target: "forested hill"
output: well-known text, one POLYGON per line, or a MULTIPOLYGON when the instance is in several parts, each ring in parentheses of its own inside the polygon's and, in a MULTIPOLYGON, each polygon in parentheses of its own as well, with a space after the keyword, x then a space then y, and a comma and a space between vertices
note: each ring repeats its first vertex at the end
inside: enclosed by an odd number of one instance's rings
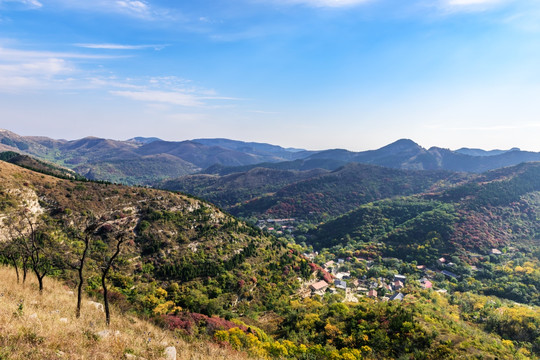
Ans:
POLYGON ((280 296, 292 291, 295 279, 308 273, 307 261, 289 253, 284 243, 263 235, 260 231, 222 212, 209 203, 171 192, 142 188, 62 179, 41 174, 0 161, 0 213, 5 223, 0 232, 1 241, 14 241, 15 228, 27 227, 31 221, 35 230, 48 235, 43 238, 48 273, 64 274, 68 280, 72 277, 69 265, 77 259, 63 258, 63 254, 76 254, 80 249, 80 242, 74 234, 86 232, 94 238, 96 260, 89 267, 88 285, 92 291, 99 291, 95 268, 101 251, 114 246, 119 238, 123 239, 120 263, 111 276, 113 292, 121 302, 131 303, 134 308, 151 313, 159 304, 172 301, 169 305, 211 315, 246 311, 254 303, 262 309, 271 309, 280 296), (149 302, 159 287, 173 289, 169 297, 149 302), (90 232, 89 224, 99 224, 96 231, 90 232), (296 271, 291 267, 293 263, 298 266, 296 271))
POLYGON ((172 180, 161 182, 158 187, 170 190, 179 191, 197 196, 226 209, 230 209, 243 203, 264 195, 275 192, 290 184, 319 176, 328 172, 322 169, 315 169, 303 171, 289 170, 282 170, 256 167, 245 172, 238 172, 222 176, 205 174, 189 175, 172 180))
POLYGON ((441 171, 425 171, 399 170, 370 165, 351 163, 334 171, 288 185, 280 189, 273 194, 262 196, 253 200, 227 209, 233 214, 245 217, 270 218, 274 217, 306 219, 317 221, 326 218, 340 215, 366 203, 395 196, 404 196, 429 191, 467 180, 468 175, 441 171))
POLYGON ((336 219, 323 224, 309 234, 309 241, 318 248, 329 247, 340 244, 345 245, 351 242, 381 242, 385 244, 385 254, 421 262, 434 263, 442 254, 457 254, 466 255, 469 251, 486 253, 493 248, 500 248, 512 245, 523 246, 540 241, 540 163, 530 163, 488 172, 464 184, 435 193, 427 194, 392 200, 385 200, 364 205, 336 219))

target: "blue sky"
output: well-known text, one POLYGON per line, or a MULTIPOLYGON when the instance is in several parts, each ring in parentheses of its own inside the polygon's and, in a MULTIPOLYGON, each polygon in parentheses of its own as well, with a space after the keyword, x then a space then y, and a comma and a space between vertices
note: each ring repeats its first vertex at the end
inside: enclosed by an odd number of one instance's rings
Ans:
POLYGON ((338 148, 361 150, 376 148, 401 138, 411 138, 423 146, 501 148, 519 147, 540 152, 540 2, 525 0, 210 0, 189 1, 137 0, 0 0, 0 127, 22 134, 72 139, 91 135, 123 140, 135 136, 156 136, 170 141, 204 137, 223 137, 313 149, 338 148))

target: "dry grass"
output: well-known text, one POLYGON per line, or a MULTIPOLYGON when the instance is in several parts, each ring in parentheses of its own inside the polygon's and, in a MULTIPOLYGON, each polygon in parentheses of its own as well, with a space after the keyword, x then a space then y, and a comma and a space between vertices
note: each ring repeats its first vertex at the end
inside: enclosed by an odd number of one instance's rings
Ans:
POLYGON ((114 335, 103 338, 98 337, 98 333, 106 329, 103 312, 87 304, 88 299, 84 299, 81 319, 75 319, 76 296, 70 293, 68 288, 59 282, 51 279, 45 279, 45 289, 41 296, 37 290, 37 283, 30 274, 25 285, 17 284, 14 270, 0 265, 0 360, 9 359, 39 360, 56 359, 80 359, 90 360, 121 359, 128 358, 130 354, 146 359, 163 359, 163 352, 166 346, 175 346, 177 350, 177 359, 219 359, 238 360, 247 359, 246 355, 227 349, 221 348, 214 344, 202 342, 187 343, 170 332, 158 328, 152 324, 129 315, 119 315, 118 309, 112 308, 112 324, 108 330, 114 335))

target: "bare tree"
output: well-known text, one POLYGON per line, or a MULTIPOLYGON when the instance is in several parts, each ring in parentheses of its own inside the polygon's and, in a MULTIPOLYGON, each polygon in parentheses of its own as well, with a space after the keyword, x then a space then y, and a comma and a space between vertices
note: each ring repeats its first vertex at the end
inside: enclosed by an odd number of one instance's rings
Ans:
POLYGON ((108 294, 108 289, 106 283, 106 279, 110 270, 112 267, 116 258, 117 258, 121 251, 122 244, 125 242, 126 238, 125 234, 117 234, 116 239, 116 243, 113 251, 111 255, 104 258, 103 264, 101 268, 101 280, 103 291, 104 305, 105 309, 106 321, 107 326, 111 325, 110 324, 110 312, 108 294))
POLYGON ((38 281, 40 294, 43 292, 43 280, 45 276, 51 273, 58 264, 58 255, 55 251, 55 239, 47 225, 43 217, 34 217, 30 214, 29 210, 25 208, 19 213, 17 218, 12 218, 12 228, 16 234, 23 254, 23 258, 24 280, 26 277, 26 264, 28 259, 38 281))
POLYGON ((97 264, 100 273, 103 292, 104 307, 106 319, 106 324, 110 326, 110 317, 109 290, 107 284, 107 280, 110 275, 111 271, 119 266, 121 262, 119 260, 121 257, 124 246, 131 237, 130 224, 132 219, 128 218, 112 223, 105 223, 95 232, 100 235, 101 239, 94 241, 92 254, 97 264))
MULTIPOLYGON (((81 246, 76 246, 79 244, 72 244, 75 249, 68 250, 66 254, 68 258, 66 262, 69 267, 77 272, 78 276, 77 293, 76 317, 79 318, 81 314, 82 295, 82 291, 84 283, 84 274, 86 262, 89 256, 92 240, 96 235, 96 231, 103 223, 93 215, 88 213, 83 213, 83 217, 77 221, 73 220, 73 225, 65 225, 68 235, 77 241, 81 246), (73 264, 72 260, 74 256, 76 259, 73 264)), ((66 218, 65 220, 66 223, 68 222, 66 218)))

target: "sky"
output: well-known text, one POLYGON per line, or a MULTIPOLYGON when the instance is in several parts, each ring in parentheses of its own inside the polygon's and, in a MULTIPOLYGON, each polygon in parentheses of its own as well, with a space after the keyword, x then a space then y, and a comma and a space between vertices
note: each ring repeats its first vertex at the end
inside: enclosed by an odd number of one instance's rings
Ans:
POLYGON ((344 148, 356 151, 379 148, 400 138, 410 138, 425 147, 503 149, 514 147, 540 152, 540 1, 525 0, 91 0, 0 0, 0 127, 24 135, 39 135, 67 139, 95 136, 122 140, 137 136, 156 137, 168 140, 220 137, 310 149, 344 148))

